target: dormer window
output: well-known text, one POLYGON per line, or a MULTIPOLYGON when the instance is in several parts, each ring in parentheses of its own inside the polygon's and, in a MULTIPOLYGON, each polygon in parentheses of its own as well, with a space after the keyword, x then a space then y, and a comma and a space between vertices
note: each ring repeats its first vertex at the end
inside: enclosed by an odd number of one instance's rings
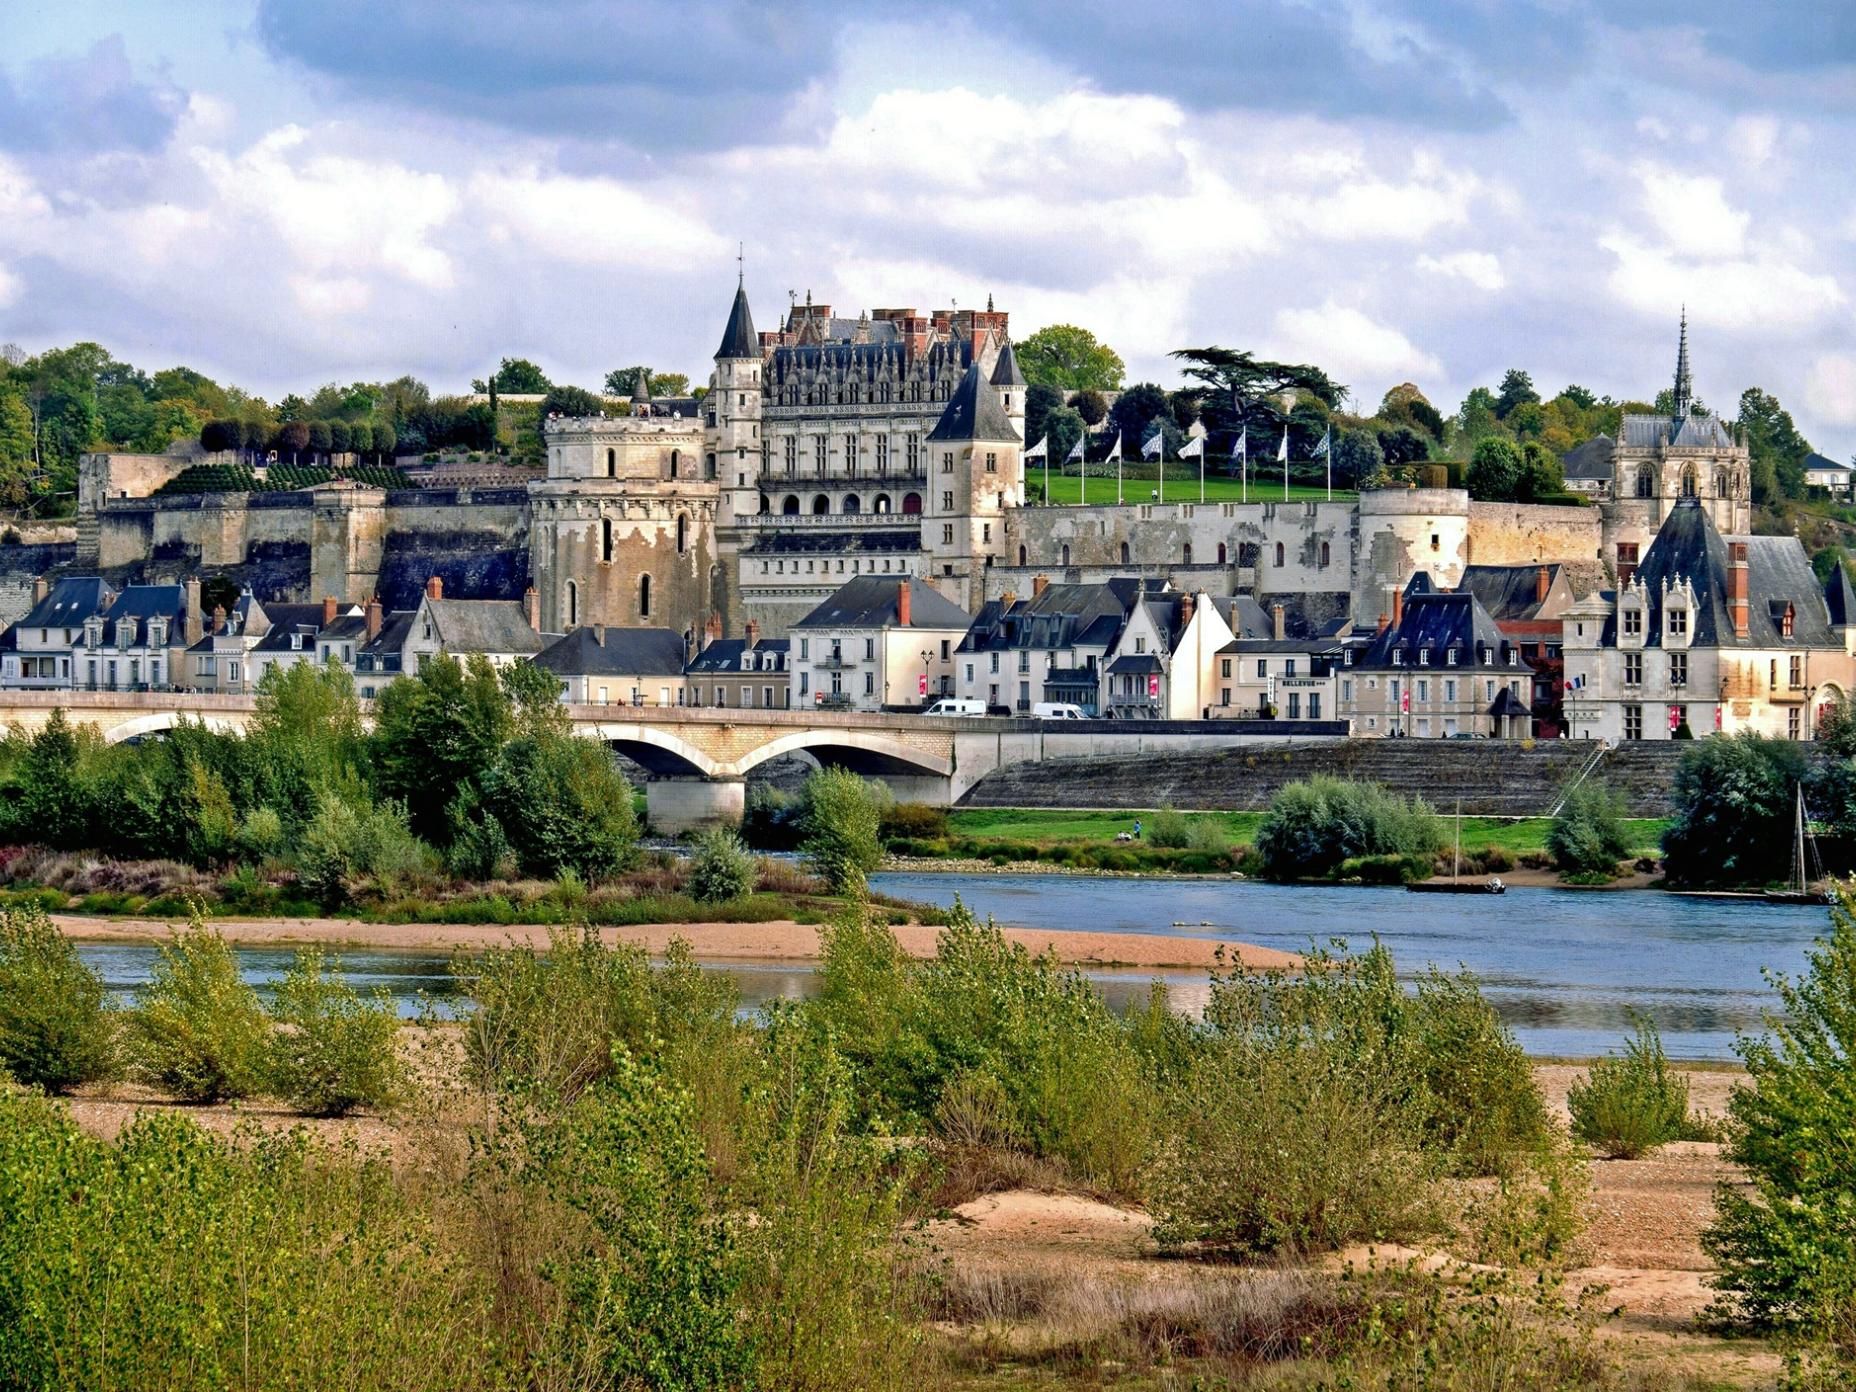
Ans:
POLYGON ((1787 602, 1781 617, 1781 636, 1788 638, 1792 637, 1794 633, 1795 610, 1792 603, 1787 602))
POLYGON ((1403 653, 1402 649, 1394 648, 1391 654, 1392 666, 1403 666, 1403 653))
POLYGON ((1672 607, 1666 611, 1666 624, 1668 633, 1675 637, 1682 637, 1687 635, 1689 617, 1687 607, 1672 607))
POLYGON ((149 646, 158 647, 163 645, 166 637, 166 624, 164 620, 158 619, 152 619, 149 626, 149 646))
POLYGON ((1458 662, 1458 651, 1456 647, 1452 646, 1446 651, 1446 666, 1456 666, 1458 662))
POLYGON ((117 647, 124 648, 132 646, 134 638, 134 621, 126 619, 119 622, 116 628, 116 634, 115 643, 117 647))
POLYGON ((1430 648, 1421 648, 1418 653, 1418 665, 1425 666, 1429 666, 1430 648))
POLYGON ((1621 621, 1623 636, 1631 638, 1640 638, 1643 633, 1643 611, 1639 608, 1632 606, 1624 609, 1621 614, 1621 621))

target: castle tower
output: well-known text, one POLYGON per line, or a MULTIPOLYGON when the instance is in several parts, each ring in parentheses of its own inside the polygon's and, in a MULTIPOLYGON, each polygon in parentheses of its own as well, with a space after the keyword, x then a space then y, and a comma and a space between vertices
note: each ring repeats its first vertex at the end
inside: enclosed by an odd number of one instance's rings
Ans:
POLYGON ((990 378, 990 383, 999 394, 1007 418, 1023 440, 1025 432, 1025 397, 1028 385, 1017 363, 1014 349, 1008 338, 999 354, 990 378))
POLYGON ((707 439, 704 474, 722 487, 724 524, 741 524, 759 513, 763 455, 762 422, 763 357, 743 284, 739 284, 716 357, 710 395, 703 404, 707 439))
POLYGON ((1007 554, 1009 513, 1023 502, 1022 436, 1005 413, 1000 393, 986 380, 977 361, 967 368, 926 443, 928 474, 921 540, 926 573, 946 596, 970 610, 977 610, 984 599, 984 569, 1007 554))

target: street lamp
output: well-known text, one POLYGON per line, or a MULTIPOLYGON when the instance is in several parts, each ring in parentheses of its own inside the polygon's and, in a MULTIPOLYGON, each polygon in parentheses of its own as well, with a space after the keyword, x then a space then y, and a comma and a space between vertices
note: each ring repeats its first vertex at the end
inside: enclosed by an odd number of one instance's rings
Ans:
POLYGON ((929 669, 932 658, 932 649, 923 649, 920 654, 923 665, 920 696, 924 707, 928 704, 929 696, 929 669))

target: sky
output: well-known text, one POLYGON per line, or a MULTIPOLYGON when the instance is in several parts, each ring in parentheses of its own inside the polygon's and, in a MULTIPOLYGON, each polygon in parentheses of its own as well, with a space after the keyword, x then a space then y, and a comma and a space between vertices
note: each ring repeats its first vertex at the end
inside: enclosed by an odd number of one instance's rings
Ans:
POLYGON ((1572 381, 1619 398, 1648 398, 1672 378, 1677 318, 1686 303, 1698 395, 1729 414, 1748 385, 1775 392, 1819 450, 1843 459, 1856 450, 1856 7, 1843 0, 1512 0, 1023 0, 673 2, 630 0, 0 0, 0 338, 31 350, 91 338, 147 370, 181 362, 267 396, 412 372, 440 392, 461 390, 507 355, 533 358, 556 379, 597 388, 607 369, 639 362, 705 379, 742 263, 758 326, 772 327, 795 292, 846 310, 997 303, 1019 338, 1049 322, 1084 323, 1124 355, 1133 380, 1179 381, 1170 350, 1213 343, 1322 365, 1369 411, 1389 386, 1412 380, 1446 411, 1509 367, 1526 368, 1546 396, 1572 381))

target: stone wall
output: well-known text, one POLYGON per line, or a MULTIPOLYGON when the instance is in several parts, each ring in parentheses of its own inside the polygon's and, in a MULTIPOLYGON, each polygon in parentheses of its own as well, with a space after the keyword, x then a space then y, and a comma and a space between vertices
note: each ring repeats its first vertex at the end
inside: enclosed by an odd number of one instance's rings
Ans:
POLYGON ((1510 565, 1562 561, 1593 561, 1599 559, 1604 527, 1604 513, 1599 507, 1525 505, 1472 501, 1468 504, 1469 524, 1469 561, 1478 565, 1510 565))
POLYGON ((30 609, 34 601, 34 582, 36 578, 71 562, 76 554, 75 542, 63 542, 13 545, 0 545, 0 628, 14 622, 30 609))

